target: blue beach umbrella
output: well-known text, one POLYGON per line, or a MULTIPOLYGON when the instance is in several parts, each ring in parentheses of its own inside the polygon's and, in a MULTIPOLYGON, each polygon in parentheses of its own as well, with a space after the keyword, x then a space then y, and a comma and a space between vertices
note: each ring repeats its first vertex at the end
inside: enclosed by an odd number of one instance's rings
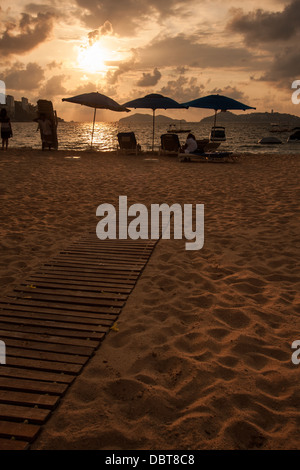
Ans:
POLYGON ((155 122, 155 109, 177 109, 181 108, 185 109, 189 107, 183 104, 179 104, 179 103, 172 99, 159 94, 149 94, 142 98, 139 98, 128 102, 123 105, 129 108, 136 108, 153 109, 153 124, 152 147, 152 152, 154 149, 155 122))
POLYGON ((91 146, 92 146, 94 131, 95 122, 96 114, 96 109, 105 109, 120 112, 130 112, 130 110, 114 101, 114 100, 104 95, 97 92, 93 92, 91 93, 87 93, 68 98, 63 98, 62 101, 64 101, 82 105, 94 108, 94 112, 93 125, 91 140, 91 146))
POLYGON ((223 111, 232 110, 241 110, 256 109, 256 108, 246 105, 238 101, 228 97, 217 94, 213 94, 215 95, 210 95, 190 101, 182 104, 189 107, 211 109, 215 110, 214 125, 215 128, 216 122, 217 110, 223 111))

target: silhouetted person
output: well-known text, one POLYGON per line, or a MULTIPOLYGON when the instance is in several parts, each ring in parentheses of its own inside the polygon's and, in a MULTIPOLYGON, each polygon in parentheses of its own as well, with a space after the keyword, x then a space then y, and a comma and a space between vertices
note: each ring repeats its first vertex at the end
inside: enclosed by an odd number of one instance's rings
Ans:
POLYGON ((198 145, 194 135, 190 133, 189 133, 187 137, 186 142, 182 149, 184 153, 191 153, 197 150, 198 145))
POLYGON ((35 119, 36 122, 38 122, 38 129, 40 129, 42 142, 42 150, 44 150, 46 146, 50 149, 53 144, 52 125, 51 121, 47 118, 45 114, 41 114, 39 118, 35 119))
POLYGON ((8 146, 8 139, 12 137, 13 136, 11 124, 10 119, 7 115, 7 112, 5 108, 2 108, 0 112, 1 133, 2 145, 2 150, 7 150, 8 146))

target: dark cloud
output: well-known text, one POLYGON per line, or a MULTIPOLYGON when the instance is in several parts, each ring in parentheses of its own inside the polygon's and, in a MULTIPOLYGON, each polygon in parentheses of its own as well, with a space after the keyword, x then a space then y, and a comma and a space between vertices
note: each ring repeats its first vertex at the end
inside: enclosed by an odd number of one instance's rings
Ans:
POLYGON ((145 19, 164 18, 178 15, 181 8, 185 7, 190 0, 170 0, 166 2, 159 0, 114 0, 112 5, 112 0, 76 0, 77 5, 83 9, 81 18, 88 27, 94 28, 98 28, 98 25, 106 21, 110 22, 115 32, 119 34, 127 36, 134 35, 136 30, 141 27, 141 25, 145 19))
POLYGON ((282 11, 278 12, 272 12, 259 9, 253 12, 245 13, 241 10, 235 10, 231 19, 227 27, 230 31, 242 34, 244 37, 246 43, 250 46, 254 43, 259 43, 288 40, 292 38, 298 33, 300 32, 300 0, 293 0, 290 4, 286 5, 282 11))
POLYGON ((42 3, 29 3, 24 7, 24 11, 27 13, 35 14, 40 13, 48 13, 50 12, 57 15, 58 11, 51 2, 51 0, 50 0, 48 4, 46 3, 40 4, 42 3))
POLYGON ((292 81, 300 77, 300 52, 297 48, 289 47, 291 48, 286 48, 275 56, 272 64, 267 71, 259 78, 253 80, 272 82, 276 86, 280 88, 290 88, 292 81))
POLYGON ((63 64, 62 62, 58 62, 54 60, 50 62, 47 64, 47 68, 48 66, 49 70, 52 70, 54 68, 60 68, 64 65, 63 64))
POLYGON ((157 84, 160 79, 162 75, 161 74, 157 68, 155 68, 152 74, 150 73, 143 73, 143 75, 141 79, 137 81, 137 86, 144 87, 153 86, 157 84))
POLYGON ((99 40, 100 34, 98 29, 93 31, 92 31, 88 33, 88 38, 89 46, 92 46, 95 42, 99 40))
POLYGON ((49 79, 46 82, 39 91, 40 96, 46 98, 44 99, 48 99, 61 95, 65 95, 67 92, 66 88, 64 87, 63 83, 67 78, 68 80, 68 76, 61 74, 62 75, 57 75, 53 76, 49 79))
POLYGON ((156 37, 150 44, 143 48, 135 49, 141 63, 145 67, 149 67, 153 66, 160 67, 168 66, 210 68, 235 67, 246 69, 258 67, 258 59, 245 48, 239 47, 230 47, 210 45, 205 43, 198 43, 198 37, 195 35, 180 34, 174 37, 156 37))
POLYGON ((12 90, 33 90, 37 89, 40 83, 44 78, 44 71, 38 64, 34 63, 28 63, 26 66, 20 62, 16 62, 11 68, 4 71, 2 75, 3 79, 6 83, 7 89, 12 90))
POLYGON ((229 85, 222 88, 215 88, 211 90, 208 91, 207 94, 219 94, 224 95, 229 97, 243 102, 243 100, 248 100, 248 97, 240 90, 239 90, 235 87, 229 85))
POLYGON ((100 28, 92 31, 88 33, 88 36, 89 46, 92 46, 95 42, 99 40, 101 36, 106 35, 112 34, 113 30, 111 23, 108 21, 106 21, 100 28))
POLYGON ((5 30, 0 33, 0 51, 2 55, 22 54, 33 49, 48 38, 52 30, 54 15, 51 13, 39 13, 35 16, 26 13, 22 13, 21 18, 18 23, 7 23, 5 26, 5 30))
MULTIPOLYGON (((128 61, 119 63, 116 69, 108 71, 106 75, 106 78, 108 85, 115 85, 123 74, 127 73, 135 69, 136 62, 135 59, 133 59, 128 61)), ((108 61, 107 66, 108 64, 112 65, 112 63, 108 61)))
POLYGON ((168 81, 166 86, 162 87, 159 93, 172 98, 179 102, 186 102, 201 96, 203 94, 204 86, 202 85, 198 85, 196 77, 187 78, 187 77, 180 75, 176 80, 172 80, 168 81))

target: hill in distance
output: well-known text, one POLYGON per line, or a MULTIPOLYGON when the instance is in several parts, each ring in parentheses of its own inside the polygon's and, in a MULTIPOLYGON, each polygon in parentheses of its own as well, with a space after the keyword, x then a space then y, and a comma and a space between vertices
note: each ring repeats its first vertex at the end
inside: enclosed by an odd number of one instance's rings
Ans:
MULTIPOLYGON (((118 123, 134 123, 132 124, 139 123, 152 123, 153 117, 152 115, 148 114, 135 113, 126 117, 119 119, 118 123)), ((158 115, 154 117, 157 124, 162 124, 178 122, 186 122, 185 120, 173 119, 167 116, 162 115, 158 115)))
MULTIPOLYGON (((300 117, 294 115, 282 113, 273 112, 269 113, 268 112, 262 113, 256 112, 244 114, 235 114, 229 111, 225 112, 218 112, 217 121, 218 125, 229 123, 239 123, 262 124, 269 124, 274 123, 284 125, 284 124, 293 125, 300 125, 300 117)), ((203 124, 209 124, 213 125, 214 119, 214 115, 207 117, 203 118, 200 122, 203 124)))

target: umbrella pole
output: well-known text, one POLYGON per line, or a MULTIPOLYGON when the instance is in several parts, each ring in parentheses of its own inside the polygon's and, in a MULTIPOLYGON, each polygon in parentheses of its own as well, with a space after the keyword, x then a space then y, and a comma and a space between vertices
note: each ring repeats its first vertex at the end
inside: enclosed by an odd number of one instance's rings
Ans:
POLYGON ((215 110, 214 123, 213 137, 213 141, 214 141, 215 135, 215 128, 216 124, 217 110, 215 110))
POLYGON ((152 144, 152 152, 154 152, 154 144, 155 128, 155 109, 153 109, 153 129, 152 144))
POLYGON ((95 122, 96 112, 96 108, 94 108, 94 112, 93 123, 92 133, 91 140, 91 146, 92 148, 93 138, 94 132, 95 122))

